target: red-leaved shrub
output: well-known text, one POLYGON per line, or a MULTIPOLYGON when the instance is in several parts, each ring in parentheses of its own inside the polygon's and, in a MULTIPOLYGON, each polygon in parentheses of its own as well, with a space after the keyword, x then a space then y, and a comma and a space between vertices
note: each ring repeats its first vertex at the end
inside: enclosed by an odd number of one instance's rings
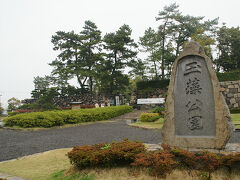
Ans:
POLYGON ((67 154, 70 160, 71 164, 81 169, 83 168, 90 167, 112 167, 118 165, 128 165, 132 162, 134 161, 136 155, 138 154, 146 151, 145 147, 142 143, 138 142, 132 142, 128 140, 123 140, 125 141, 118 142, 114 142, 110 144, 105 144, 103 143, 90 146, 88 145, 82 146, 78 146, 73 148, 72 151, 67 154))
POLYGON ((171 154, 167 151, 158 151, 156 152, 152 152, 142 153, 137 155, 135 161, 131 164, 132 166, 141 167, 145 167, 150 168, 151 172, 150 171, 151 175, 157 176, 164 177, 168 174, 171 173, 174 168, 177 164, 177 162, 173 160, 174 155, 171 154))

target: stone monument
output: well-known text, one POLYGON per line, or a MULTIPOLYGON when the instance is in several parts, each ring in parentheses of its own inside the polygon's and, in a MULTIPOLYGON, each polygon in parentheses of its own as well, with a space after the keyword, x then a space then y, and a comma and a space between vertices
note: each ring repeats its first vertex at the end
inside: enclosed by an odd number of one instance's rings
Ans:
POLYGON ((216 75, 212 67, 213 67, 210 59, 205 54, 203 48, 199 46, 196 42, 192 41, 187 44, 184 50, 175 61, 173 67, 171 78, 168 90, 168 95, 165 107, 165 115, 164 124, 162 130, 163 142, 171 146, 175 146, 190 149, 188 148, 205 149, 223 149, 225 145, 230 137, 232 130, 232 125, 229 110, 220 91, 220 86, 216 75))

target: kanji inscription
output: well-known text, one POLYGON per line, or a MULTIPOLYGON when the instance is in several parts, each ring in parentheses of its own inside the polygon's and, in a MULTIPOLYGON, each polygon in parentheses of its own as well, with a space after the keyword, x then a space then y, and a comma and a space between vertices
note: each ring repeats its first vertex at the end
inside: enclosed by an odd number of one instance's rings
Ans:
POLYGON ((175 123, 175 127, 176 135, 181 136, 214 136, 216 132, 215 127, 215 116, 213 94, 212 85, 205 62, 201 57, 197 56, 186 56, 178 63, 176 76, 175 77, 174 96, 175 100, 174 103, 175 123))
POLYGON ((186 86, 186 94, 192 94, 196 95, 197 93, 201 94, 202 87, 201 89, 199 81, 199 79, 195 77, 195 78, 191 80, 192 79, 188 79, 186 86))

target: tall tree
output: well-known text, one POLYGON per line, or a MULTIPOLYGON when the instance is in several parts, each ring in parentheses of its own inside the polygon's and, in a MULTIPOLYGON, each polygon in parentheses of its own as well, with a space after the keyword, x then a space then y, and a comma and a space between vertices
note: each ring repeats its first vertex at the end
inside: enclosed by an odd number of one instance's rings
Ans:
POLYGON ((150 27, 145 32, 143 37, 140 37, 140 41, 139 44, 140 44, 142 48, 141 51, 149 54, 147 58, 148 63, 145 63, 149 65, 150 74, 151 72, 154 74, 154 78, 157 79, 159 77, 159 73, 158 70, 160 66, 161 62, 159 62, 161 59, 161 53, 159 53, 159 52, 161 48, 161 37, 155 30, 150 27))
POLYGON ((231 71, 236 69, 240 69, 240 29, 239 27, 233 28, 235 27, 230 28, 226 28, 225 23, 219 30, 217 33, 218 34, 217 39, 218 42, 217 47, 219 51, 219 55, 215 62, 217 65, 219 71, 221 67, 224 71, 231 71))
POLYGON ((89 88, 91 92, 93 88, 93 80, 96 76, 95 71, 95 64, 99 59, 101 55, 99 52, 100 49, 99 44, 101 40, 101 32, 97 28, 94 22, 89 21, 85 21, 85 25, 82 31, 78 34, 74 33, 74 31, 70 32, 66 32, 60 31, 56 32, 56 35, 52 36, 52 42, 54 45, 54 50, 60 51, 60 52, 56 60, 55 60, 49 65, 54 66, 53 75, 58 75, 58 79, 63 77, 65 81, 65 85, 67 85, 67 81, 73 77, 76 77, 81 88, 84 89, 87 85, 88 80, 89 82, 89 88))
POLYGON ((105 55, 105 61, 100 68, 102 72, 101 80, 101 88, 105 88, 109 94, 114 95, 118 93, 123 90, 124 90, 124 86, 128 85, 129 81, 127 76, 123 74, 123 70, 127 67, 131 67, 132 66, 134 61, 137 54, 137 51, 134 49, 138 46, 137 45, 131 37, 131 35, 132 31, 128 25, 123 25, 115 32, 106 34, 103 39, 104 43, 104 48, 106 52, 105 55))
POLYGON ((0 115, 2 115, 4 111, 4 107, 3 109, 1 102, 0 105, 0 115))
POLYGON ((174 19, 175 15, 179 13, 178 7, 180 7, 175 3, 165 6, 163 11, 160 11, 157 18, 156 16, 156 21, 160 21, 160 26, 159 24, 158 30, 160 34, 161 38, 161 52, 160 50, 161 56, 161 74, 163 80, 165 77, 165 69, 166 51, 166 47, 168 44, 168 36, 172 34, 173 32, 171 29, 171 28, 174 24, 174 19))
POLYGON ((80 32, 81 38, 82 36, 83 43, 81 47, 81 56, 84 57, 86 65, 85 63, 86 68, 87 67, 85 70, 84 75, 89 78, 89 86, 91 93, 93 89, 93 82, 94 78, 98 75, 94 72, 96 72, 96 67, 97 61, 99 61, 101 57, 100 49, 101 33, 97 28, 97 27, 93 22, 89 21, 85 21, 85 25, 83 28, 84 30, 80 32))
POLYGON ((12 111, 17 109, 21 104, 20 100, 14 97, 13 97, 9 99, 8 102, 8 111, 12 111))
POLYGON ((46 90, 50 87, 51 83, 51 78, 50 76, 46 76, 42 77, 38 76, 36 77, 34 77, 34 82, 33 80, 34 85, 34 89, 31 93, 32 97, 36 99, 40 98, 40 96, 46 92, 46 90))

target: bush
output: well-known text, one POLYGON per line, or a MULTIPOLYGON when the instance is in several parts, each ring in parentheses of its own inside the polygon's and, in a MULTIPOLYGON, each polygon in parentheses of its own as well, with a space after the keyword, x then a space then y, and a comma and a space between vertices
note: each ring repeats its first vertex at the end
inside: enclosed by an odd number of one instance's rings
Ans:
POLYGON ((71 110, 67 110, 59 111, 61 110, 54 111, 36 112, 20 114, 6 118, 5 120, 6 126, 18 126, 26 128, 31 127, 49 127, 58 126, 66 124, 71 124, 84 122, 88 122, 105 120, 113 118, 132 111, 132 107, 130 106, 122 105, 124 106, 116 106, 100 108, 87 109, 71 110))
POLYGON ((201 174, 205 173, 207 179, 211 179, 211 173, 220 168, 224 167, 228 167, 231 172, 232 168, 240 169, 240 153, 235 153, 226 155, 222 154, 218 154, 206 151, 199 152, 195 153, 175 147, 172 148, 167 145, 163 144, 162 145, 163 150, 157 151, 146 151, 143 144, 139 142, 133 142, 125 140, 117 143, 105 144, 103 143, 90 146, 87 145, 83 146, 74 147, 72 151, 67 154, 70 160, 71 164, 81 169, 85 168, 94 167, 109 167, 126 165, 129 166, 133 166, 141 168, 147 168, 152 176, 157 176, 164 177, 175 169, 178 168, 187 168, 187 170, 199 170, 201 174))
POLYGON ((157 113, 142 113, 140 116, 140 121, 145 122, 153 122, 160 118, 159 114, 157 113))
POLYGON ((154 113, 159 113, 160 114, 165 111, 165 108, 163 107, 156 107, 152 109, 151 112, 154 113))
POLYGON ((230 113, 234 114, 239 113, 240 113, 240 108, 232 108, 231 110, 230 108, 230 113))
POLYGON ((142 143, 138 142, 132 142, 128 140, 123 140, 125 141, 118 142, 114 142, 110 144, 105 144, 103 143, 90 146, 89 145, 81 146, 74 147, 67 155, 70 160, 70 163, 79 168, 80 169, 91 167, 111 167, 119 165, 128 165, 134 161, 136 155, 140 153, 145 152, 145 147, 142 143))
POLYGON ((13 116, 21 113, 19 112, 16 111, 12 112, 8 112, 9 117, 10 116, 13 116))
POLYGON ((20 106, 19 105, 18 109, 25 110, 39 109, 40 109, 40 106, 37 104, 24 104, 20 106))
POLYGON ((155 80, 143 81, 139 81, 136 83, 137 89, 138 90, 142 90, 150 88, 154 89, 159 88, 161 89, 166 88, 168 87, 170 80, 168 79, 165 79, 161 80, 155 80))
POLYGON ((230 154, 226 155, 221 158, 221 164, 226 167, 230 169, 231 171, 231 167, 234 167, 239 166, 240 168, 240 153, 236 153, 234 154, 230 154))
POLYGON ((156 176, 164 177, 168 174, 171 173, 174 168, 177 164, 177 162, 173 160, 174 155, 166 151, 160 151, 156 152, 152 152, 142 153, 137 155, 135 161, 130 165, 138 167, 143 167, 150 168, 151 172, 150 173, 151 175, 156 176))
POLYGON ((234 70, 234 71, 222 73, 217 73, 218 80, 221 82, 224 81, 235 81, 240 80, 240 70, 234 70))

